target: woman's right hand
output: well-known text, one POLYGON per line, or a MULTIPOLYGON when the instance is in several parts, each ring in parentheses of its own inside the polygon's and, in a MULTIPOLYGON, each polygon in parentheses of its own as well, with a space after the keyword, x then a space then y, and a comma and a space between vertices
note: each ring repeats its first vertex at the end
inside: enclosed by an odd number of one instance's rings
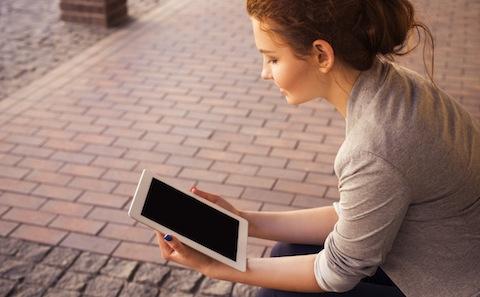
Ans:
POLYGON ((193 187, 192 189, 191 187, 191 192, 198 196, 207 200, 231 212, 241 217, 243 217, 242 216, 241 212, 223 198, 217 195, 202 191, 195 187, 193 187))

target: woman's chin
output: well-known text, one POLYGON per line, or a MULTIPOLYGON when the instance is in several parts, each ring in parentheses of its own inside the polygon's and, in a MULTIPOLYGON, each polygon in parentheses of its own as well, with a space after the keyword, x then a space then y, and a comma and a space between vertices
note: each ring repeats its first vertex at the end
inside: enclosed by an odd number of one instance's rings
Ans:
POLYGON ((298 105, 311 100, 312 99, 295 98, 291 96, 287 95, 285 95, 285 98, 288 104, 291 105, 298 105))

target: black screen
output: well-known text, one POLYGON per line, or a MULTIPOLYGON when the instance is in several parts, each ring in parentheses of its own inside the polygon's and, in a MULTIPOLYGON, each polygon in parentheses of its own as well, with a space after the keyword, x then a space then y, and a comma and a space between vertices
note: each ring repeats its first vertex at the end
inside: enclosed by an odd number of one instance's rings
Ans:
POLYGON ((230 217, 223 213, 209 206, 204 204, 180 191, 154 178, 153 177, 142 211, 142 215, 218 253, 226 257, 235 261, 237 252, 237 239, 238 235, 239 221, 230 217))

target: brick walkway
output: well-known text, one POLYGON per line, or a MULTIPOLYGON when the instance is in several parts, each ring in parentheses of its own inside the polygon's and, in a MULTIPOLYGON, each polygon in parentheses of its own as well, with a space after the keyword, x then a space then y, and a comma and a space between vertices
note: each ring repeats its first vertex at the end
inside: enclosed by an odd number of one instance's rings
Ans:
MULTIPOLYGON (((105 37, 117 30, 117 28, 103 28, 96 26, 85 26, 81 24, 62 22, 60 18, 60 0, 1 0, 0 5, 0 51, 0 101, 4 98, 46 74, 105 37)), ((156 7, 160 6, 163 0, 127 0, 129 15, 133 21, 156 7)))
MULTIPOLYGON (((338 196, 332 162, 344 136, 344 122, 331 107, 321 102, 311 102, 300 107, 288 106, 272 84, 260 80, 260 57, 255 48, 248 19, 244 13, 243 0, 171 1, 126 28, 115 33, 35 82, 0 102, 0 229, 1 241, 13 238, 88 252, 109 257, 164 265, 154 241, 153 233, 128 218, 126 211, 141 170, 148 167, 178 186, 185 188, 196 185, 205 190, 221 194, 240 208, 262 210, 285 210, 331 204, 338 196)), ((437 39, 436 82, 461 101, 476 117, 480 118, 480 63, 477 57, 480 46, 480 1, 424 1, 416 1, 437 39)), ((265 256, 272 242, 252 239, 249 246, 250 256, 265 256)), ((404 59, 405 65, 421 70, 423 66, 421 59, 404 59)), ((136 282, 132 273, 124 282, 136 282)), ((1 255, 2 262, 11 256, 1 255)), ((1 278, 12 279, 2 274, 1 278)))

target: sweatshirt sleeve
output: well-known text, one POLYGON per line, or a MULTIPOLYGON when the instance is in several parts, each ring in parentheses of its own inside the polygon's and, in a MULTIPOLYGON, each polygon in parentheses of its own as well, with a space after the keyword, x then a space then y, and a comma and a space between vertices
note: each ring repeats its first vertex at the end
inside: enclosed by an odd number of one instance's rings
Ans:
POLYGON ((339 218, 334 228, 325 241, 324 248, 316 257, 314 268, 315 276, 318 283, 324 290, 336 292, 344 292, 350 290, 364 277, 373 275, 380 264, 384 262, 402 223, 410 202, 410 189, 405 179, 396 168, 381 158, 369 152, 359 152, 340 162, 336 169, 339 179, 340 200, 336 208, 339 218))

